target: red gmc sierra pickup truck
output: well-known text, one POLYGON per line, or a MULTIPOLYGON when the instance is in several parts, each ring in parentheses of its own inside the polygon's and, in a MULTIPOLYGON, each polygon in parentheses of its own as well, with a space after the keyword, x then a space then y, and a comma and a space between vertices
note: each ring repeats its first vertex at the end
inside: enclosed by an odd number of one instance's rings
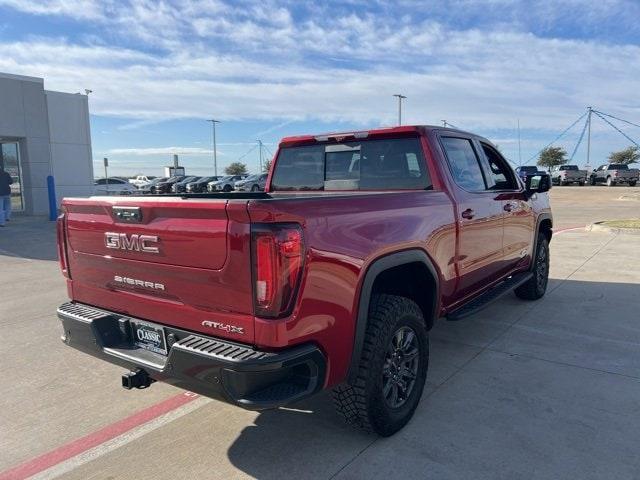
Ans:
POLYGON ((387 437, 408 423, 420 399, 426 379, 429 356, 428 334, 437 318, 462 319, 509 291, 526 300, 540 299, 547 287, 552 219, 548 200, 549 176, 542 173, 520 180, 498 150, 488 140, 468 132, 428 126, 406 126, 366 131, 285 138, 280 142, 264 192, 184 194, 131 197, 66 198, 58 222, 59 257, 71 300, 56 311, 63 327, 63 341, 71 347, 129 369, 122 379, 124 388, 145 388, 157 380, 254 410, 275 408, 310 396, 323 389, 333 389, 335 405, 350 423, 387 437))

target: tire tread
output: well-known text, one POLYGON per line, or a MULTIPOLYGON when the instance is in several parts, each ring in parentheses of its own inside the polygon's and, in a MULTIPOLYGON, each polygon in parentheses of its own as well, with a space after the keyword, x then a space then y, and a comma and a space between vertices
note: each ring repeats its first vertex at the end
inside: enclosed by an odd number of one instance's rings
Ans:
POLYGON ((333 400, 335 408, 347 423, 368 432, 375 432, 384 436, 390 435, 399 429, 389 425, 378 425, 379 421, 374 420, 376 406, 370 403, 372 385, 368 380, 371 376, 378 360, 378 356, 384 353, 386 349, 385 341, 396 324, 393 320, 408 314, 420 318, 424 325, 424 320, 422 312, 417 304, 408 298, 385 294, 379 294, 372 297, 369 310, 369 315, 363 344, 362 353, 355 379, 352 383, 343 383, 333 388, 333 400))

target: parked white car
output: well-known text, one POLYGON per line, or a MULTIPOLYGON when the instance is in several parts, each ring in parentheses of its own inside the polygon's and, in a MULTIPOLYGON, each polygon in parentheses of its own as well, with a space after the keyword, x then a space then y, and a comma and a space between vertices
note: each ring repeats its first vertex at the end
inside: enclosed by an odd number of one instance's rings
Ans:
POLYGON ((146 186, 153 180, 156 178, 155 176, 139 175, 132 179, 129 179, 129 183, 130 183, 139 188, 146 186))
POLYGON ((106 178, 108 179, 102 178, 97 180, 94 184, 94 195, 129 195, 138 192, 138 188, 130 183, 122 179, 113 177, 106 178))

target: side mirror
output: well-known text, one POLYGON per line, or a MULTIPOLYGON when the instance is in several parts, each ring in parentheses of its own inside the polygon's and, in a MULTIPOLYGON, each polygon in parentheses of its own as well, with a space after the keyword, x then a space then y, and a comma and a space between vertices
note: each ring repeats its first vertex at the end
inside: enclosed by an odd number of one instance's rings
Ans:
POLYGON ((538 173, 538 174, 527 176, 525 182, 525 189, 528 194, 532 195, 536 193, 543 193, 549 191, 551 187, 551 178, 549 174, 543 173, 538 173))

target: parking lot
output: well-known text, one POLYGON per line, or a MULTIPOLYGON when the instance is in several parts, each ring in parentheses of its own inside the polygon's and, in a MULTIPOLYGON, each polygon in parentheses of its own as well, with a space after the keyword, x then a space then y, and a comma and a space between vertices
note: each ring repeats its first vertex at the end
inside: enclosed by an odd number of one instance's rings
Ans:
POLYGON ((431 364, 424 396, 412 422, 395 436, 384 439, 352 430, 334 413, 328 394, 277 411, 249 412, 158 383, 142 391, 125 391, 119 386, 122 370, 63 346, 55 308, 66 299, 66 289, 56 261, 54 224, 43 219, 16 217, 0 234, 0 300, 2 404, 0 411, 0 479, 25 477, 82 479, 269 478, 455 478, 496 479, 602 478, 631 479, 640 475, 640 236, 584 231, 584 226, 592 221, 640 217, 640 200, 619 200, 620 195, 636 195, 640 188, 556 187, 550 193, 555 218, 550 287, 544 299, 527 304, 510 294, 475 316, 459 322, 438 322, 432 333, 431 364))

